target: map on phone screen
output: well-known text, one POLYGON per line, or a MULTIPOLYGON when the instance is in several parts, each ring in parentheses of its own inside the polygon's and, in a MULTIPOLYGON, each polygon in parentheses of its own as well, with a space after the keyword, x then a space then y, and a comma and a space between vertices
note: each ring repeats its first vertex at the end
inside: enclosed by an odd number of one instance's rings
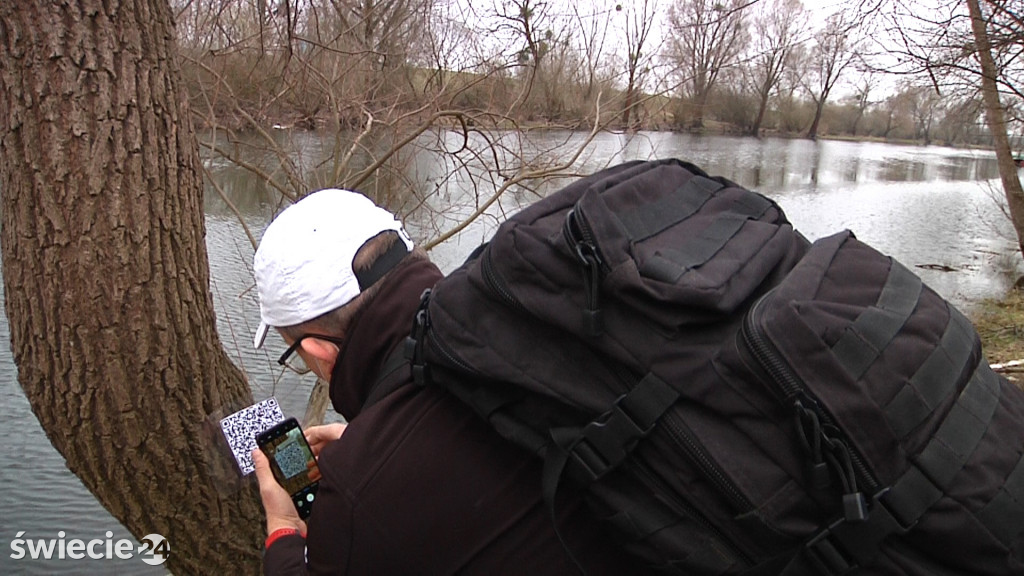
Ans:
POLYGON ((254 467, 250 453, 257 448, 256 436, 260 433, 283 421, 285 417, 275 397, 270 397, 236 412, 220 420, 220 426, 243 476, 247 475, 253 471, 254 467))

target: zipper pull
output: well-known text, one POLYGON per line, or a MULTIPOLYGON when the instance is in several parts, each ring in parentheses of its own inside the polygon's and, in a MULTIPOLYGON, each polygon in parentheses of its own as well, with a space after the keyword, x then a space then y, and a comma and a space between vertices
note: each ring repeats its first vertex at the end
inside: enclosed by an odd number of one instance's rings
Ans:
POLYGON ((583 270, 583 283, 587 296, 587 307, 583 310, 582 325, 584 333, 592 337, 600 336, 603 332, 603 321, 600 306, 600 270, 602 263, 595 245, 589 241, 589 235, 581 225, 575 207, 566 214, 566 218, 563 228, 563 233, 567 242, 573 250, 583 270))
POLYGON ((819 418, 814 410, 804 407, 802 401, 798 399, 794 402, 796 429, 801 446, 810 459, 806 467, 806 471, 810 484, 814 489, 821 490, 831 485, 832 481, 829 467, 824 459, 822 451, 822 441, 823 435, 819 418))
POLYGON ((843 495, 843 502, 844 518, 850 522, 862 522, 868 519, 869 513, 867 502, 863 492, 856 492, 843 495))
POLYGON ((840 431, 832 426, 823 426, 821 432, 821 436, 827 452, 826 456, 841 481, 843 489, 842 503, 843 515, 846 521, 852 523, 866 521, 869 515, 867 500, 862 491, 858 490, 856 475, 853 467, 850 447, 842 437, 840 431))
POLYGON ((590 244, 583 242, 577 242, 575 248, 577 257, 583 268, 583 280, 584 288, 587 294, 587 306, 583 311, 582 321, 585 333, 592 337, 600 336, 603 332, 603 322, 599 299, 600 285, 600 261, 595 248, 590 244))
POLYGON ((403 344, 404 357, 410 361, 414 381, 421 386, 429 383, 429 367, 424 358, 423 348, 430 321, 427 309, 432 291, 429 287, 421 295, 421 303, 414 317, 410 335, 406 338, 403 344))

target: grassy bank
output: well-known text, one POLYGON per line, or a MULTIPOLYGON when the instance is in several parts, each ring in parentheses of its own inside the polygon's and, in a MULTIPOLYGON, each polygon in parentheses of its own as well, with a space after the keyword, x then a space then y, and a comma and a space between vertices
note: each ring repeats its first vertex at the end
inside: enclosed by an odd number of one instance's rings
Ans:
POLYGON ((982 301, 974 308, 971 317, 981 337, 986 356, 991 363, 1001 363, 1024 359, 1024 290, 1011 290, 1003 298, 982 301))

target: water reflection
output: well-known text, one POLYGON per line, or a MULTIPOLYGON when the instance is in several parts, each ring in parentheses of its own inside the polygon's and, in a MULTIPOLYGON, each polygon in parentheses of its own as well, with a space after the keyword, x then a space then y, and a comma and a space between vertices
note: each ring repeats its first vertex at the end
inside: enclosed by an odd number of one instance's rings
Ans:
MULTIPOLYGON (((694 162, 711 174, 723 176, 748 187, 775 194, 857 184, 936 181, 981 181, 999 178, 993 153, 940 147, 899 146, 879 143, 717 136, 702 136, 643 132, 634 134, 600 133, 577 162, 577 173, 587 173, 622 161, 674 156, 694 162)), ((407 197, 381 197, 374 181, 367 182, 360 190, 406 215, 422 208, 437 212, 438 206, 464 202, 477 206, 502 184, 501 178, 479 181, 495 162, 475 154, 484 143, 482 135, 470 134, 468 145, 463 135, 452 131, 423 134, 416 153, 398 163, 407 197), (463 152, 456 156, 442 155, 432 151, 439 148, 463 152)), ((266 206, 279 207, 280 194, 251 171, 226 164, 223 159, 207 159, 209 169, 231 200, 243 214, 265 214, 266 206)), ((509 132, 487 140, 496 145, 499 160, 505 162, 517 155, 554 159, 564 156, 586 136, 571 132, 533 132, 528 134, 509 132)), ((292 161, 301 169, 320 170, 334 161, 332 141, 325 141, 319 134, 299 131, 276 135, 282 144, 296 151, 292 161)), ((284 172, 276 153, 265 146, 248 148, 246 159, 266 174, 280 175, 284 172)), ((533 190, 522 186, 511 190, 512 206, 526 202, 564 183, 559 182, 533 190)), ((207 211, 226 214, 224 203, 212 189, 207 193, 207 211)), ((366 165, 369 157, 353 161, 358 165, 366 165)))
MULTIPOLYGON (((933 146, 926 147, 860 142, 643 133, 600 133, 581 155, 573 170, 582 175, 626 160, 677 157, 694 163, 712 175, 719 175, 778 199, 792 220, 811 238, 847 228, 911 265, 943 264, 971 273, 966 275, 937 275, 925 279, 949 288, 948 296, 966 304, 973 299, 998 292, 1007 282, 992 267, 976 261, 979 254, 1003 253, 1012 234, 990 192, 998 174, 994 153, 933 146)), ((566 155, 586 139, 586 134, 570 132, 505 133, 487 136, 442 131, 422 135, 415 154, 401 161, 399 194, 369 194, 403 216, 411 233, 422 243, 441 237, 489 202, 510 174, 494 171, 492 158, 474 153, 487 143, 495 144, 497 158, 504 163, 520 155, 553 161, 566 155), (436 150, 461 151, 458 155, 439 154, 436 150)), ((524 183, 505 192, 471 225, 433 250, 432 256, 446 271, 456 267, 471 250, 489 237, 500 222, 529 203, 568 183, 569 179, 524 183)), ((211 161, 210 172, 249 225, 258 231, 283 205, 280 194, 251 172, 211 161)), ((283 142, 296 148, 300 165, 319 168, 330 162, 331 145, 312 132, 293 132, 283 142)), ((208 215, 235 219, 226 202, 211 187, 206 194, 208 215)), ((277 156, 256 146, 250 161, 274 174, 277 156)), ((366 189, 375 190, 378 183, 370 181, 366 189)))

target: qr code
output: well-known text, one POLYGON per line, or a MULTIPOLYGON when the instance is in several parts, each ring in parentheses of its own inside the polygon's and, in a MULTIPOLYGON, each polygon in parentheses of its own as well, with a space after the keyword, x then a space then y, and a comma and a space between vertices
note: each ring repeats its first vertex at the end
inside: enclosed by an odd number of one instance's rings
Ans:
POLYGON ((257 448, 256 436, 284 420, 284 415, 276 399, 271 397, 236 412, 224 418, 220 422, 221 428, 242 474, 247 475, 253 471, 254 467, 251 457, 251 452, 257 448))
POLYGON ((277 446, 275 453, 275 459, 285 478, 288 479, 307 471, 307 454, 303 447, 298 440, 291 439, 277 446))

